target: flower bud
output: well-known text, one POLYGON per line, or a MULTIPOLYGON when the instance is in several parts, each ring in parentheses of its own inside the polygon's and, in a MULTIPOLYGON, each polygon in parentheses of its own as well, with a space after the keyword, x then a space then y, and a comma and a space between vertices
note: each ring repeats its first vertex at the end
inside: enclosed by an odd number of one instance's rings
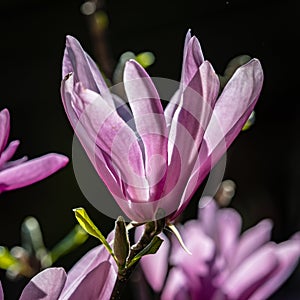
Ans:
POLYGON ((113 250, 114 250, 114 254, 118 262, 119 267, 124 267, 128 256, 130 247, 129 243, 128 234, 126 227, 125 219, 121 216, 119 216, 115 223, 115 234, 113 250))

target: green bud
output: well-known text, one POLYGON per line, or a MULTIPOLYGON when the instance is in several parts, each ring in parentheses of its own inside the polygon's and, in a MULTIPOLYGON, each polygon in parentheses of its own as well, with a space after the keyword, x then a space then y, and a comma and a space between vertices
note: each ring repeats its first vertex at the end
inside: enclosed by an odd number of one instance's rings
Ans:
POLYGON ((130 246, 128 237, 128 233, 126 228, 126 224, 124 218, 121 216, 119 216, 115 223, 115 235, 113 248, 115 257, 116 257, 119 267, 123 268, 125 266, 128 255, 129 254, 130 246))
POLYGON ((140 63, 144 68, 146 68, 153 64, 155 60, 155 57, 153 53, 151 52, 142 52, 135 57, 136 61, 140 63))

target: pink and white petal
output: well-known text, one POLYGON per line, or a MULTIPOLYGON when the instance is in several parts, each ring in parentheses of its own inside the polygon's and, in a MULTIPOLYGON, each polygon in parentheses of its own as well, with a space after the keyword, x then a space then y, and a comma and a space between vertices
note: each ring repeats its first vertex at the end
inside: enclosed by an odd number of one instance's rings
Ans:
POLYGON ((61 88, 60 90, 63 104, 65 111, 73 129, 75 129, 77 124, 79 120, 79 116, 76 112, 74 108, 75 97, 74 88, 74 75, 73 73, 69 73, 69 74, 65 76, 61 83, 61 88))
POLYGON ((15 153, 20 143, 18 140, 14 140, 16 141, 12 141, 5 150, 1 153, 0 160, 0 170, 3 165, 3 164, 11 159, 15 153))
MULTIPOLYGON (((170 125, 178 128, 178 123, 186 128, 194 140, 195 146, 198 149, 202 141, 203 136, 210 120, 210 118, 213 112, 213 108, 218 95, 219 87, 219 81, 217 76, 210 63, 205 60, 197 72, 198 76, 196 79, 195 87, 188 86, 184 91, 175 113, 173 116, 173 124, 170 125)), ((179 133, 176 136, 178 139, 179 133)))
POLYGON ((263 72, 260 63, 257 59, 253 59, 238 69, 229 81, 215 105, 211 119, 206 129, 199 153, 198 161, 195 165, 183 196, 179 210, 172 217, 172 219, 176 218, 185 208, 195 191, 211 170, 221 158, 241 130, 251 113, 258 99, 262 87, 263 79, 263 72))
POLYGON ((83 102, 74 91, 74 87, 73 82, 75 76, 71 75, 68 78, 62 81, 61 92, 63 104, 69 120, 77 136, 85 150, 90 160, 94 166, 98 174, 103 181, 106 185, 112 194, 117 196, 120 198, 124 197, 119 184, 120 180, 116 173, 112 173, 105 157, 100 148, 96 146, 95 137, 95 132, 89 132, 89 128, 85 128, 85 124, 81 124, 79 121, 80 116, 83 112, 82 110, 78 111, 75 106, 75 101, 80 107, 80 101, 83 102))
MULTIPOLYGON (((218 150, 218 145, 222 142, 222 135, 226 143, 226 148, 228 148, 240 131, 252 112, 257 101, 262 88, 263 80, 263 71, 260 62, 256 59, 252 59, 251 61, 237 69, 237 70, 225 87, 222 93, 216 103, 213 113, 213 117, 210 122, 204 136, 206 142, 208 147, 208 151, 209 155, 218 150), (219 135, 220 128, 221 128, 224 134, 219 135)), ((222 153, 214 154, 214 156, 220 158, 224 153, 223 147, 219 151, 222 153)))
MULTIPOLYGON (((188 86, 185 82, 184 78, 187 77, 185 73, 186 73, 187 66, 185 65, 189 62, 187 62, 187 53, 190 52, 191 45, 189 43, 192 37, 191 36, 191 30, 189 29, 186 35, 184 43, 183 56, 182 68, 181 77, 181 85, 170 100, 170 101, 166 107, 165 111, 165 115, 167 123, 168 125, 172 118, 177 107, 180 101, 180 98, 182 95, 183 86, 188 86)), ((202 56, 202 62, 204 61, 203 57, 203 53, 202 56)), ((198 67, 201 65, 200 63, 198 67)), ((192 78, 194 77, 193 75, 192 78)))
POLYGON ((157 90, 147 72, 134 60, 131 60, 126 63, 124 71, 124 86, 134 118, 135 123, 138 136, 141 138, 145 153, 145 174, 149 183, 150 188, 150 198, 153 200, 159 199, 162 192, 165 180, 168 162, 167 147, 168 141, 168 137, 163 108, 157 90))
POLYGON ((94 143, 94 147, 100 149, 107 155, 106 162, 108 158, 114 168, 110 170, 114 174, 119 174, 123 183, 127 188, 125 189, 130 200, 138 202, 149 200, 149 190, 148 183, 145 177, 145 172, 142 152, 136 135, 118 114, 117 111, 104 102, 97 101, 101 96, 87 89, 79 90, 79 96, 82 101, 91 103, 80 116, 80 121, 81 125, 86 131, 91 139, 94 143))
POLYGON ((201 64, 203 63, 204 59, 202 51, 200 44, 198 40, 195 36, 191 37, 187 42, 187 40, 189 37, 190 33, 188 32, 185 43, 184 55, 182 68, 181 83, 182 83, 184 87, 188 86, 198 70, 201 64))
POLYGON ((116 271, 109 261, 104 261, 98 265, 89 272, 85 276, 81 281, 78 281, 74 284, 65 292, 59 297, 59 300, 79 300, 83 299, 104 300, 109 300, 116 281, 117 275, 116 271))
POLYGON ((51 175, 66 165, 69 161, 67 157, 59 154, 55 154, 51 153, 25 162, 19 165, 4 170, 0 172, 1 191, 6 191, 15 189, 30 185, 43 179, 51 175))
POLYGON ((68 273, 67 281, 66 282, 62 295, 65 295, 68 291, 68 290, 72 289, 73 285, 78 285, 80 284, 76 282, 81 282, 86 275, 87 274, 102 263, 103 261, 107 261, 109 258, 109 254, 107 250, 105 249, 103 245, 101 245, 94 248, 88 252, 72 267, 68 273))
POLYGON ((233 269, 236 267, 250 255, 270 240, 271 236, 271 232, 273 225, 271 220, 265 219, 260 222, 255 226, 250 228, 241 235, 238 245, 230 263, 230 267, 233 269))
POLYGON ((63 268, 48 268, 41 272, 31 279, 29 283, 25 287, 21 295, 19 300, 31 300, 35 299, 36 300, 40 299, 47 300, 55 300, 59 299, 59 295, 60 295, 65 283, 67 276, 63 268))
POLYGON ((165 135, 166 131, 166 126, 164 117, 163 108, 158 93, 154 84, 151 78, 140 64, 134 60, 129 60, 126 64, 124 71, 124 85, 129 102, 133 115, 135 119, 136 125, 138 132, 141 136, 149 133, 149 129, 143 125, 143 121, 144 117, 150 115, 153 121, 153 125, 159 135, 160 134, 165 135))
POLYGON ((168 278, 165 286, 162 293, 161 300, 182 300, 189 299, 189 284, 188 279, 182 270, 180 270, 180 269, 175 267, 170 270, 168 278))
POLYGON ((191 33, 191 29, 188 29, 187 33, 186 34, 184 43, 183 56, 183 61, 185 60, 187 51, 187 47, 190 40, 192 38, 191 33))
POLYGON ((249 297, 254 291, 265 283, 278 266, 279 262, 276 253, 276 246, 271 243, 259 249, 244 261, 227 277, 223 283, 221 288, 225 295, 227 295, 229 299, 248 299, 249 297))
POLYGON ((8 110, 7 109, 3 109, 0 113, 0 157, 2 152, 6 146, 10 131, 10 115, 8 110))
POLYGON ((147 255, 141 258, 141 265, 146 278, 148 282, 155 292, 160 292, 162 288, 165 281, 168 269, 168 262, 170 247, 170 243, 167 237, 162 233, 158 236, 163 239, 163 242, 156 254, 152 255, 147 255))
MULTIPOLYGON (((94 143, 95 138, 92 140, 90 136, 94 136, 94 132, 90 133, 79 121, 80 117, 85 111, 86 107, 89 106, 90 102, 85 102, 79 98, 75 90, 74 83, 74 76, 75 75, 71 74, 65 78, 62 82, 61 87, 61 92, 62 100, 64 107, 65 111, 72 126, 75 132, 88 154, 87 148, 95 154, 95 141, 94 143)), ((99 156, 99 160, 106 166, 105 159, 101 151, 97 151, 97 155, 99 156)), ((77 93, 83 85, 77 85, 77 93)), ((85 101, 90 101, 89 99, 85 101)), ((92 161, 94 165, 94 161, 92 160, 92 161)), ((107 169, 107 166, 104 168, 107 169)), ((90 154, 89 157, 91 159, 90 154)))
MULTIPOLYGON (((103 262, 111 259, 111 256, 103 245, 100 245, 90 250, 69 270, 68 275, 64 289, 61 295, 65 295, 74 285, 78 286, 88 273, 89 273, 103 262)), ((106 239, 111 246, 114 236, 114 231, 109 233, 106 239)))
MULTIPOLYGON (((188 202, 195 189, 197 189, 200 183, 198 180, 199 170, 206 156, 202 158, 202 153, 199 153, 200 146, 203 142, 203 137, 212 113, 214 104, 218 94, 219 86, 219 81, 211 65, 206 61, 202 63, 199 69, 198 91, 188 88, 184 91, 181 101, 174 114, 171 124, 169 135, 169 141, 168 153, 171 158, 170 166, 174 165, 173 156, 174 150, 177 146, 179 152, 182 166, 184 166, 184 171, 177 171, 182 175, 177 186, 183 188, 178 195, 183 195, 180 206, 187 206, 183 202, 188 202), (195 176, 195 178, 190 179, 195 176)), ((166 179, 168 183, 169 178, 166 179)))
POLYGON ((299 261, 300 255, 300 241, 294 240, 291 240, 278 244, 275 251, 279 264, 277 268, 273 273, 272 276, 261 286, 257 289, 249 299, 250 300, 255 300, 266 299, 274 293, 288 278, 292 273, 296 267, 299 261))
POLYGON ((215 223, 216 218, 216 214, 218 210, 218 206, 216 202, 212 197, 207 196, 200 198, 199 205, 198 214, 198 218, 201 224, 201 226, 203 230, 208 236, 212 237, 215 235, 216 229, 216 221, 215 223))
POLYGON ((75 82, 82 82, 85 88, 87 88, 99 93, 103 96, 105 96, 106 101, 113 107, 114 107, 113 101, 109 91, 105 82, 96 64, 90 57, 82 48, 78 40, 71 36, 66 36, 66 46, 63 61, 63 79, 70 73, 74 73, 75 82))
POLYGON ((229 261, 234 254, 235 256, 236 246, 237 246, 241 229, 242 221, 241 217, 238 212, 233 209, 229 208, 225 208, 217 211, 216 218, 216 225, 215 240, 218 248, 220 252, 220 255, 224 256, 229 261))

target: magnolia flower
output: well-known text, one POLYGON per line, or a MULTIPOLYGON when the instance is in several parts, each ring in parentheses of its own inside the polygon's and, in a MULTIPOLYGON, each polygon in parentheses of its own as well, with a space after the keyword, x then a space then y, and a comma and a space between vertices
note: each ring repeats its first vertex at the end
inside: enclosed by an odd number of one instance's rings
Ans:
POLYGON ((192 255, 186 253, 175 238, 171 243, 163 243, 155 256, 143 257, 141 263, 147 279, 154 290, 162 293, 161 300, 179 299, 232 300, 263 300, 268 298, 290 275, 296 266, 300 256, 300 243, 299 234, 295 234, 290 240, 277 244, 270 241, 272 225, 271 221, 267 219, 263 220, 240 235, 241 225, 241 217, 234 209, 228 208, 219 209, 213 199, 207 197, 200 201, 208 204, 199 209, 198 219, 186 222, 180 229, 181 236, 192 255), (172 266, 168 273, 168 263, 172 266))
POLYGON ((181 81, 179 88, 164 110, 154 83, 144 69, 135 60, 129 60, 124 67, 124 88, 129 104, 108 89, 96 65, 74 37, 67 36, 63 64, 63 77, 61 93, 65 110, 74 129, 96 170, 124 213, 133 221, 144 222, 165 216, 170 221, 174 220, 186 206, 194 193, 211 169, 226 151, 241 130, 257 102, 263 84, 263 72, 259 61, 254 59, 237 69, 221 93, 219 79, 210 63, 204 60, 199 41, 188 32, 185 40, 181 81))
MULTIPOLYGON (((31 279, 30 281, 21 293, 20 300, 35 300, 39 299, 50 300, 67 300, 71 299, 76 300, 82 299, 105 300, 109 300, 116 280, 117 272, 116 266, 105 248, 101 245, 91 250, 77 262, 67 274, 63 268, 49 268, 44 270, 31 279)), ((3 291, 0 282, 0 300, 4 299, 3 291)))
POLYGON ((68 163, 68 158, 62 155, 51 153, 38 158, 27 161, 27 156, 14 161, 9 161, 15 153, 19 145, 19 140, 12 141, 7 147, 7 145, 10 129, 10 117, 8 109, 3 109, 0 113, 0 193, 30 185, 47 177, 63 167, 68 163))

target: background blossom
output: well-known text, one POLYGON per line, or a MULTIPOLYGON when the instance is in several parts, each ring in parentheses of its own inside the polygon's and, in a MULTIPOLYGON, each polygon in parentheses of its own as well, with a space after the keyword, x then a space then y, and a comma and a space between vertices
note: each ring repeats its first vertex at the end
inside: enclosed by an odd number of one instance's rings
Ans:
POLYGON ((185 243, 192 255, 185 252, 176 239, 172 239, 172 246, 163 243, 156 257, 152 256, 142 258, 142 267, 151 286, 158 292, 162 290, 161 299, 166 300, 176 299, 239 300, 261 300, 266 299, 276 291, 290 275, 296 267, 300 257, 300 240, 297 233, 290 239, 278 244, 270 241, 272 225, 271 221, 267 219, 261 221, 255 226, 248 229, 240 235, 242 223, 241 216, 233 208, 225 208, 219 209, 213 199, 207 198, 200 203, 207 203, 199 209, 198 220, 190 220, 180 227, 180 232, 185 243), (171 267, 167 276, 167 263, 170 252, 169 263, 171 267))
POLYGON ((53 153, 31 160, 27 161, 27 156, 14 161, 10 161, 19 146, 19 140, 12 141, 7 147, 7 142, 9 137, 10 127, 10 115, 8 110, 5 109, 0 112, 0 192, 7 191, 23 187, 32 184, 49 176, 65 166, 68 162, 68 158, 63 155, 53 153))

